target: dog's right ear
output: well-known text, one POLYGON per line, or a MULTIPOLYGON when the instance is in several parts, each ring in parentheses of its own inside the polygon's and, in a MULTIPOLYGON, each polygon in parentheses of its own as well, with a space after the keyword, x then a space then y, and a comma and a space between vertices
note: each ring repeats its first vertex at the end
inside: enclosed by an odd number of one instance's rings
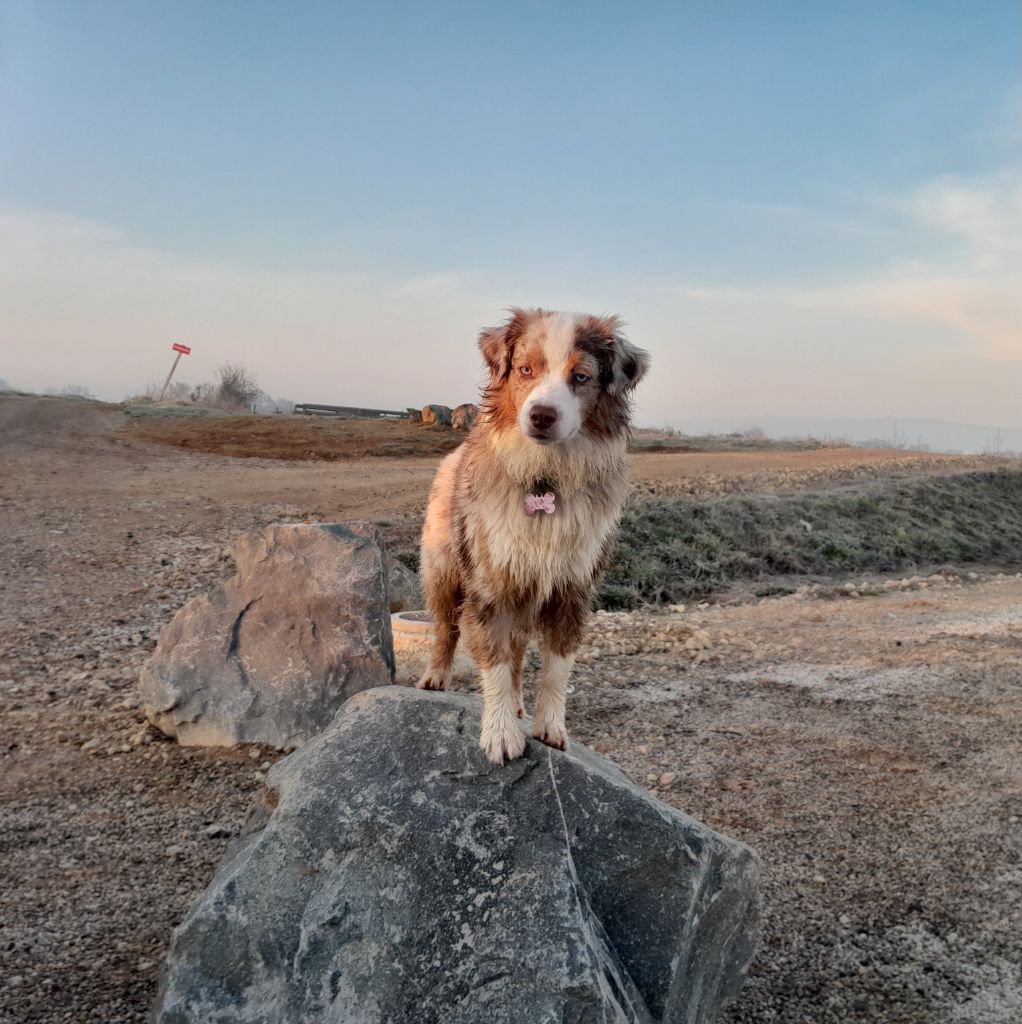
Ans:
POLYGON ((511 317, 505 324, 482 330, 479 340, 479 347, 486 361, 493 379, 498 380, 509 375, 515 343, 525 328, 527 317, 526 311, 513 308, 511 317))
POLYGON ((508 333, 507 324, 501 326, 485 329, 481 332, 479 340, 479 347, 487 363, 492 377, 498 379, 506 376, 510 368, 512 350, 513 346, 508 344, 508 333))

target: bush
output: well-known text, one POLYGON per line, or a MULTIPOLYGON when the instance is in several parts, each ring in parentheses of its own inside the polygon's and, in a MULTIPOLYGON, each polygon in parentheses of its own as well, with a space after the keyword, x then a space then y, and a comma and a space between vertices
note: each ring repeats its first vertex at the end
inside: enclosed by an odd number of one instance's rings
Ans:
POLYGON ((260 395, 260 389, 252 373, 243 364, 227 363, 217 368, 216 400, 225 407, 238 410, 251 408, 260 395))

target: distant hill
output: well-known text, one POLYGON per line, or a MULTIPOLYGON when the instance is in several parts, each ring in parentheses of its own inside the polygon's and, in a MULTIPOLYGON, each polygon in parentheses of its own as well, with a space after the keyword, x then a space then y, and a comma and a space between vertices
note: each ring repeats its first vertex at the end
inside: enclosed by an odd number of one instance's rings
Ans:
POLYGON ((847 441, 860 445, 872 443, 912 448, 923 446, 938 452, 986 453, 990 452, 1002 454, 1022 452, 1022 427, 1003 427, 952 423, 936 419, 892 418, 832 418, 820 419, 763 416, 738 419, 716 418, 698 418, 674 423, 675 428, 687 434, 727 433, 759 428, 770 438, 801 437, 809 436, 847 441))

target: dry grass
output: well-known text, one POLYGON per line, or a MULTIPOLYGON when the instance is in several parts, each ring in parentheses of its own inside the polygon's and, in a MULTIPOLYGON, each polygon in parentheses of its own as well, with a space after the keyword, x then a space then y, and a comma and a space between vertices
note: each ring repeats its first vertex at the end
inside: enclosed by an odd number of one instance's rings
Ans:
POLYGON ((290 415, 270 416, 215 416, 177 413, 166 410, 159 414, 129 409, 135 415, 129 429, 131 438, 183 448, 192 451, 233 457, 304 461, 341 461, 366 457, 439 456, 453 450, 464 438, 464 434, 447 429, 422 425, 403 420, 372 420, 290 415))
POLYGON ((670 603, 717 590, 737 580, 765 580, 788 575, 836 575, 863 571, 890 572, 943 564, 994 563, 1005 566, 1022 565, 1022 470, 1001 470, 890 480, 831 490, 775 495, 757 494, 708 500, 636 497, 626 506, 614 559, 598 594, 599 608, 628 608, 644 603, 670 603))

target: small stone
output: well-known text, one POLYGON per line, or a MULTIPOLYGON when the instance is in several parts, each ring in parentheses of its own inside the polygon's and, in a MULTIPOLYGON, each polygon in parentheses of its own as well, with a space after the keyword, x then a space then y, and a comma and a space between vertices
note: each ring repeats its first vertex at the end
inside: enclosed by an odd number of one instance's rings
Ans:
POLYGON ((660 786, 664 788, 670 787, 674 782, 677 777, 677 773, 673 772, 665 772, 660 775, 657 781, 660 786))
POLYGON ((638 747, 638 752, 644 755, 649 754, 651 747, 647 744, 643 744, 638 747))
POLYGON ((730 777, 722 780, 720 784, 720 789, 729 792, 741 791, 742 787, 740 780, 730 777))
POLYGON ((83 743, 80 748, 82 751, 89 752, 97 750, 101 746, 101 741, 98 737, 94 737, 83 743))
POLYGON ((171 845, 165 848, 164 853, 165 857, 169 859, 177 859, 181 853, 181 847, 176 845, 171 845))

